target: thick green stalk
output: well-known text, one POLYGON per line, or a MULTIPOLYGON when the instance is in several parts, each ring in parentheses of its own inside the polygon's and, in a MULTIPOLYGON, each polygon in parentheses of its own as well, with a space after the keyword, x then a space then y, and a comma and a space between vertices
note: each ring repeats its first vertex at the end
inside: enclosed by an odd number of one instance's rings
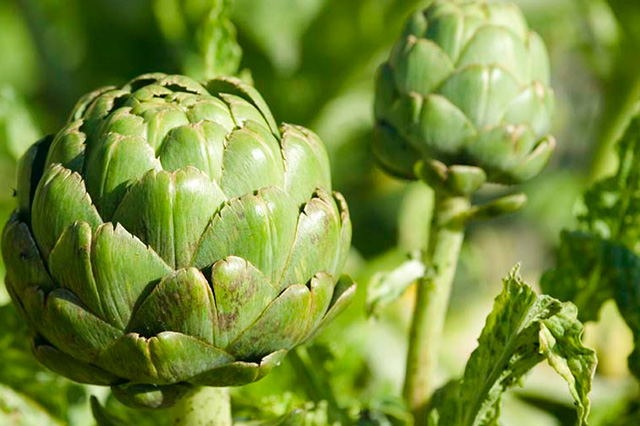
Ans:
POLYGON ((452 220, 457 214, 469 209, 470 202, 466 197, 437 197, 429 246, 424 259, 428 272, 417 284, 417 292, 409 341, 404 390, 404 396, 415 417, 415 424, 426 424, 426 408, 435 386, 435 378, 438 362, 438 354, 453 280, 464 235, 464 222, 452 220))
POLYGON ((189 397, 183 399, 170 409, 172 421, 171 425, 178 426, 231 426, 232 422, 229 392, 227 388, 206 387, 202 387, 189 397))

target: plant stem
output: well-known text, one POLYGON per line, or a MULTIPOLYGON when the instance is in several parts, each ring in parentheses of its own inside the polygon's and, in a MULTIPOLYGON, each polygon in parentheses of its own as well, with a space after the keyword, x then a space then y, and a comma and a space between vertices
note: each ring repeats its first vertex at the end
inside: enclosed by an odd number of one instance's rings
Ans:
POLYGON ((227 388, 206 387, 202 387, 190 396, 183 399, 170 409, 172 421, 171 425, 178 426, 231 426, 232 424, 230 401, 229 393, 227 388))
POLYGON ((636 75, 625 77, 617 73, 610 84, 602 116, 602 121, 598 143, 593 155, 590 180, 594 182, 613 173, 617 166, 617 161, 615 149, 615 143, 621 135, 632 113, 640 95, 640 76, 636 75))
POLYGON ((464 235, 464 223, 452 219, 459 213, 468 209, 470 205, 467 197, 446 197, 436 194, 436 199, 430 241, 424 260, 427 267, 427 273, 417 284, 417 292, 409 341, 404 390, 404 396, 415 417, 415 424, 426 424, 426 408, 434 388, 440 343, 453 280, 464 235))

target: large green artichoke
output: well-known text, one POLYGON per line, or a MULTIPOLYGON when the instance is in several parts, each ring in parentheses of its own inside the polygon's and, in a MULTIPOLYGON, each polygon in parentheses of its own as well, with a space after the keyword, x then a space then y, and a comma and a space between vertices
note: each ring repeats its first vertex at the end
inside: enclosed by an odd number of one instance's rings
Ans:
POLYGON ((414 179, 414 165, 419 160, 435 160, 449 167, 460 165, 481 168, 489 182, 509 184, 521 182, 535 176, 546 164, 555 146, 554 138, 548 134, 554 107, 554 93, 549 87, 549 61, 544 43, 538 35, 530 30, 520 9, 512 3, 480 1, 449 1, 435 2, 423 12, 416 13, 409 19, 401 39, 395 45, 388 61, 379 68, 376 87, 374 153, 383 167, 393 174, 414 179))
POLYGON ((268 108, 256 90, 233 79, 218 78, 202 85, 186 77, 153 74, 137 77, 122 88, 107 88, 91 93, 79 102, 65 127, 57 135, 41 140, 24 155, 18 172, 17 209, 3 231, 2 251, 7 267, 6 285, 16 305, 35 332, 34 353, 45 366, 78 382, 112 386, 115 395, 130 406, 168 406, 196 386, 239 386, 260 379, 278 364, 288 350, 311 337, 346 305, 356 288, 349 279, 338 279, 350 244, 351 228, 347 206, 340 193, 332 193, 327 153, 318 137, 302 127, 284 125, 279 130, 268 108))

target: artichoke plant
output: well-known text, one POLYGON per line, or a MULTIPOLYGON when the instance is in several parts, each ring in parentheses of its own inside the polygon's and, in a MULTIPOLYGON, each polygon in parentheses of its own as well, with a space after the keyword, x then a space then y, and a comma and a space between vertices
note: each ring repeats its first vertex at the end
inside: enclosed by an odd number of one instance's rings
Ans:
POLYGON ((17 208, 3 231, 2 251, 7 267, 6 284, 16 306, 34 331, 33 349, 37 359, 52 370, 78 382, 112 386, 115 395, 129 406, 168 407, 197 386, 236 386, 258 380, 278 364, 288 350, 310 338, 346 306, 356 286, 341 272, 350 243, 351 227, 347 206, 341 194, 332 192, 327 152, 316 135, 302 127, 283 125, 279 129, 263 99, 255 89, 231 78, 218 78, 202 84, 183 76, 152 74, 137 77, 121 88, 107 87, 81 98, 61 132, 37 142, 23 157, 18 170, 17 208))
POLYGON ((437 168, 462 166, 480 168, 483 180, 506 184, 518 183, 537 175, 546 164, 555 146, 554 138, 548 134, 554 107, 554 94, 549 85, 549 59, 544 43, 538 35, 530 30, 520 9, 512 3, 483 1, 437 1, 424 11, 415 13, 409 20, 401 38, 394 47, 389 59, 378 71, 376 87, 374 152, 381 165, 393 174, 410 179, 415 178, 416 161, 423 161, 437 168))

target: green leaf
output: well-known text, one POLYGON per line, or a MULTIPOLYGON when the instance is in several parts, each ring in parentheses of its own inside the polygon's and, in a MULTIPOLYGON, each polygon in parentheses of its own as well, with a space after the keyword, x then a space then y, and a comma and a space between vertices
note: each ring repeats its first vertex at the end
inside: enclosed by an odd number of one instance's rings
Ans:
POLYGON ((19 425, 49 425, 66 424, 76 409, 78 403, 82 404, 85 400, 85 388, 49 371, 38 363, 31 353, 30 342, 30 331, 24 321, 19 315, 14 306, 7 305, 0 307, 0 374, 0 424, 12 425, 17 416, 19 425), (10 412, 9 422, 4 416, 10 412))
POLYGON ((199 79, 206 79, 221 75, 232 75, 238 73, 242 51, 236 40, 236 30, 229 18, 232 0, 195 1, 181 0, 154 0, 152 3, 157 22, 166 40, 175 50, 179 56, 183 70, 186 74, 199 79))
POLYGON ((640 102, 635 108, 636 114, 632 119, 617 146, 619 167, 615 175, 595 183, 584 195, 585 212, 579 217, 579 232, 563 232, 556 267, 543 275, 541 284, 544 291, 562 300, 569 300, 577 305, 582 321, 596 320, 599 309, 606 300, 614 297, 625 320, 633 331, 636 349, 629 359, 630 369, 640 379, 640 363, 637 344, 640 340, 640 262, 638 256, 640 252, 640 170, 637 166, 640 153, 640 102))
POLYGON ((90 402, 91 410, 94 418, 98 426, 125 426, 129 425, 146 426, 169 426, 172 422, 170 418, 167 414, 166 410, 142 410, 129 408, 121 403, 111 394, 102 405, 95 396, 91 397, 90 402))
POLYGON ((297 409, 290 412, 285 415, 273 420, 267 421, 262 422, 252 423, 252 426, 302 426, 306 425, 306 414, 304 410, 300 409, 297 409))
POLYGON ((597 321, 599 311, 604 302, 613 297, 612 283, 604 283, 603 270, 604 265, 602 261, 607 247, 606 241, 589 233, 564 231, 561 235, 561 244, 557 253, 557 264, 555 268, 549 270, 542 276, 540 284, 543 292, 559 299, 572 301, 578 308, 581 321, 597 321))
MULTIPOLYGON (((229 11, 232 0, 219 0, 213 2, 213 6, 211 10, 200 25, 196 34, 196 40, 203 68, 202 73, 204 78, 209 78, 220 75, 229 75, 236 74, 238 71, 242 54, 242 50, 236 39, 236 30, 229 18, 229 11)), ((198 68, 190 74, 197 75, 198 68)), ((190 72, 189 67, 185 71, 190 72)))
POLYGON ((367 289, 367 315, 373 315, 382 308, 398 300, 415 281, 423 277, 426 272, 426 266, 419 257, 415 256, 406 261, 393 270, 388 272, 378 272, 372 278, 367 289))
POLYGON ((576 317, 576 307, 569 303, 564 303, 545 295, 539 296, 520 278, 517 266, 503 282, 504 290, 497 298, 479 339, 479 345, 469 358, 462 380, 452 382, 437 392, 432 401, 430 424, 446 426, 467 426, 496 425, 499 417, 502 394, 520 381, 525 374, 541 361, 546 360, 568 384, 578 412, 579 424, 585 425, 590 406, 588 397, 596 365, 596 359, 593 351, 583 346, 581 340, 583 327, 576 317))
POLYGON ((361 426, 414 426, 414 419, 412 414, 401 400, 389 397, 380 401, 372 401, 367 408, 361 412, 358 425, 361 426))
POLYGON ((294 409, 284 414, 274 418, 268 419, 258 420, 234 422, 235 426, 323 426, 332 424, 328 418, 326 403, 322 402, 316 405, 308 401, 303 407, 294 409))
POLYGON ((640 155, 640 101, 636 108, 637 113, 628 126, 617 146, 619 168, 614 176, 600 181, 595 184, 585 193, 584 200, 587 211, 579 217, 583 229, 602 237, 624 245, 637 252, 640 239, 640 170, 637 166, 640 155))
POLYGON ((62 422, 57 420, 51 416, 41 407, 36 403, 21 395, 9 388, 0 384, 0 424, 13 425, 40 425, 63 426, 62 422))
POLYGON ((90 400, 91 407, 92 413, 95 419, 98 426, 123 426, 126 424, 120 419, 110 414, 100 403, 95 396, 92 396, 90 400))

